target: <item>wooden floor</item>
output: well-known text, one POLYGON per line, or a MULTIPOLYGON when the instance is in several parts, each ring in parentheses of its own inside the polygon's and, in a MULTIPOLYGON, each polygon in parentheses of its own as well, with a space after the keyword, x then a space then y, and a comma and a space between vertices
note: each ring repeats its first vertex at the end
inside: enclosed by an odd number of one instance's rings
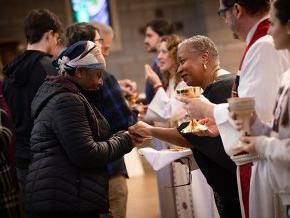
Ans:
POLYGON ((128 190, 129 194, 128 195, 127 214, 127 218, 159 218, 159 210, 158 193, 155 173, 148 165, 146 162, 142 161, 144 164, 145 172, 145 176, 134 177, 127 180, 128 184, 128 190))

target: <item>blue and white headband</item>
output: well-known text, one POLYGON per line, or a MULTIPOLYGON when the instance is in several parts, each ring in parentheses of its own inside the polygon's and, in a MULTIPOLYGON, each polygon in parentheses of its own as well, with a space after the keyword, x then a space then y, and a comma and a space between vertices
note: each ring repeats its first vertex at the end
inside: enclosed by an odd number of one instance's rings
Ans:
POLYGON ((73 70, 77 68, 85 68, 90 69, 105 70, 106 66, 105 60, 101 52, 101 47, 98 45, 90 41, 79 41, 69 47, 60 54, 56 62, 52 63, 58 68, 60 74, 62 74, 67 70, 73 70))

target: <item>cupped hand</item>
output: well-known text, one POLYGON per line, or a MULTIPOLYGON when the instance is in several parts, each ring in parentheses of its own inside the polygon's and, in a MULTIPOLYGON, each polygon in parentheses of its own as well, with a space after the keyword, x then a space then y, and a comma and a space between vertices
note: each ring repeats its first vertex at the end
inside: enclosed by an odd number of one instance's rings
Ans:
POLYGON ((132 141, 133 146, 136 147, 137 147, 145 143, 148 139, 148 138, 140 136, 140 135, 133 133, 132 134, 129 130, 129 134, 132 141))
POLYGON ((129 133, 131 134, 135 134, 145 138, 151 138, 152 134, 151 136, 151 130, 152 126, 142 121, 137 122, 134 126, 129 127, 129 133))
POLYGON ((243 151, 250 153, 256 153, 256 137, 246 136, 244 136, 240 138, 240 140, 243 144, 243 146, 241 147, 243 151))

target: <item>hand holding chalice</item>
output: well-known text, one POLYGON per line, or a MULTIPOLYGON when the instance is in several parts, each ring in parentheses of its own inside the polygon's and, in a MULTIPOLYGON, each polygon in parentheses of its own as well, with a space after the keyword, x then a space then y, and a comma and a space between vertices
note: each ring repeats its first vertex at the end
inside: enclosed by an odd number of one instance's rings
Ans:
MULTIPOLYGON (((190 123, 180 132, 185 133, 194 133, 207 130, 207 128, 206 126, 199 123, 198 122, 196 119, 191 119, 187 111, 184 122, 185 121, 190 123)), ((182 89, 177 89, 176 92, 178 96, 182 96, 190 98, 198 98, 200 97, 202 92, 202 88, 200 87, 194 87, 190 86, 182 89)))
MULTIPOLYGON (((229 106, 229 110, 233 115, 231 116, 234 116, 235 120, 240 121, 243 123, 242 127, 240 130, 242 134, 242 136, 250 136, 251 120, 255 111, 255 99, 252 97, 243 97, 239 98, 235 97, 236 98, 229 98, 228 100, 229 106)), ((243 144, 240 140, 237 145, 237 149, 243 146, 243 144)))

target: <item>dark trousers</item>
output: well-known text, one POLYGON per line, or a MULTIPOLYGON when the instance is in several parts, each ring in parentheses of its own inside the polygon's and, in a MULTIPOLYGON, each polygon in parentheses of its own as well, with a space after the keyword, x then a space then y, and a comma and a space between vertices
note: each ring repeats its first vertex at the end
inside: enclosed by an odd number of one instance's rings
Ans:
POLYGON ((32 214, 31 216, 25 209, 25 186, 26 178, 28 171, 28 169, 26 168, 16 168, 17 180, 18 178, 19 191, 21 206, 21 210, 22 216, 28 218, 32 218, 32 214))

